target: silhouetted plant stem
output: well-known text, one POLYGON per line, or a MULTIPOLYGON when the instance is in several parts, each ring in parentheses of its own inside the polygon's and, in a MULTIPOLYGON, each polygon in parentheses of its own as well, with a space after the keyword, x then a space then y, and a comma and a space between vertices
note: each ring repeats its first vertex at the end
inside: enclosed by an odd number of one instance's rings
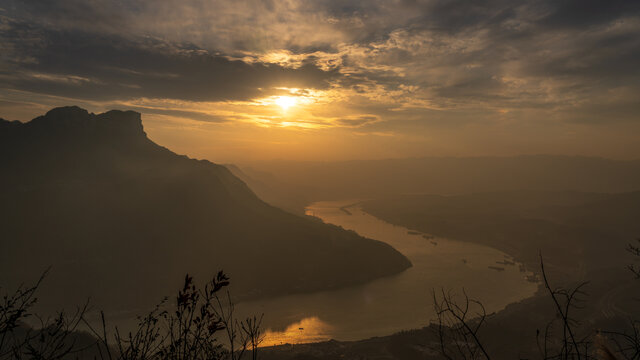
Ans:
POLYGON ((581 356, 578 345, 573 332, 569 319, 570 319, 568 313, 576 294, 578 293, 583 286, 587 284, 586 282, 582 283, 572 291, 565 294, 567 298, 564 310, 564 312, 557 297, 557 291, 553 290, 550 285, 545 271, 543 258, 541 253, 539 253, 541 270, 545 287, 547 290, 554 303, 558 313, 562 319, 563 325, 563 343, 564 359, 569 359, 569 350, 568 341, 570 340, 575 350, 577 359, 580 360, 581 356))

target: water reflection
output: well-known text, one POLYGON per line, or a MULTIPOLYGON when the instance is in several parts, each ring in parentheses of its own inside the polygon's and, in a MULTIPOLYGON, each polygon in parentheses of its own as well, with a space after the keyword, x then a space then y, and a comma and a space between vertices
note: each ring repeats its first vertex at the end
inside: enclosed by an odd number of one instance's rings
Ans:
POLYGON ((281 331, 267 329, 264 339, 260 346, 269 346, 287 344, 292 344, 314 342, 324 341, 329 339, 333 329, 328 323, 324 322, 317 317, 308 317, 287 326, 285 330, 281 331))
POLYGON ((537 289, 537 284, 526 280, 528 272, 504 253, 485 246, 436 237, 387 223, 366 213, 354 201, 316 202, 307 208, 307 213, 320 218, 325 222, 335 224, 356 232, 363 236, 387 242, 410 259, 414 266, 399 274, 383 278, 358 286, 314 293, 292 295, 241 303, 236 308, 247 314, 264 314, 263 328, 268 329, 269 341, 262 344, 301 343, 333 339, 340 340, 354 340, 391 334, 399 331, 426 326, 434 316, 431 290, 443 288, 459 292, 464 288, 471 297, 482 301, 488 313, 501 310, 507 305, 533 295, 537 289))

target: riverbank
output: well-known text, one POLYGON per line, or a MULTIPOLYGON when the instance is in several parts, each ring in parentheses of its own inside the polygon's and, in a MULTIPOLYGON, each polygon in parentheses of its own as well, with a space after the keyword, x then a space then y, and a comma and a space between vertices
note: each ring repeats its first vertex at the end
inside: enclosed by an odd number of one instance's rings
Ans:
POLYGON ((571 192, 549 192, 512 191, 508 192, 445 196, 435 195, 406 195, 362 202, 363 209, 369 213, 391 223, 435 235, 488 246, 499 249, 525 264, 527 270, 539 273, 541 253, 543 255, 548 272, 554 277, 566 281, 586 279, 602 269, 617 266, 627 244, 637 236, 638 224, 632 214, 636 211, 630 209, 635 194, 590 194, 571 192))
POLYGON ((393 225, 372 216, 363 211, 351 201, 317 202, 308 207, 307 212, 327 222, 355 232, 365 237, 385 242, 410 259, 414 266, 399 274, 376 280, 363 285, 309 294, 301 294, 251 302, 243 302, 237 306, 245 313, 265 313, 264 327, 269 329, 266 344, 297 343, 335 339, 348 341, 388 335, 407 329, 413 329, 425 327, 435 315, 431 306, 433 290, 445 289, 460 292, 464 289, 484 302, 489 312, 499 311, 509 304, 531 296, 537 291, 537 285, 526 280, 518 265, 504 265, 504 261, 511 263, 511 258, 502 252, 485 246, 442 238, 425 238, 423 233, 412 233, 409 229, 393 225), (490 268, 502 262, 505 271, 497 271, 490 268))

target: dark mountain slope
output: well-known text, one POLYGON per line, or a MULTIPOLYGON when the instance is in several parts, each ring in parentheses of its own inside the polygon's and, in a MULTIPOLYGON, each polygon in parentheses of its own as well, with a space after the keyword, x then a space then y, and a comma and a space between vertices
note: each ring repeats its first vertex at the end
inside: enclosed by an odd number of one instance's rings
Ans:
POLYGON ((230 172, 244 182, 263 200, 268 203, 280 208, 296 214, 304 214, 304 210, 306 206, 313 202, 308 195, 315 193, 314 189, 305 187, 298 184, 295 185, 282 182, 278 178, 267 172, 257 171, 249 167, 241 168, 233 164, 225 164, 224 166, 228 168, 230 172))
POLYGON ((89 295, 114 308, 128 308, 134 305, 147 306, 173 290, 186 271, 203 280, 221 267, 231 275, 234 294, 242 296, 263 296, 323 289, 356 283, 399 272, 411 266, 406 258, 386 244, 364 238, 340 228, 290 214, 266 204, 255 196, 246 185, 222 166, 177 155, 146 138, 139 113, 115 111, 95 115, 75 106, 55 109, 27 123, 0 121, 0 284, 10 285, 33 278, 49 264, 53 265, 52 274, 41 296, 60 301, 74 301, 89 295))

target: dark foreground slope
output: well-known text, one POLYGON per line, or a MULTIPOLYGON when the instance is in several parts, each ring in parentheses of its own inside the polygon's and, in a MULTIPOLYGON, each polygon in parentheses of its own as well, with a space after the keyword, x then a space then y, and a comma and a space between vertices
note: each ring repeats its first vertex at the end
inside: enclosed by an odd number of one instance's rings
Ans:
POLYGON ((76 304, 79 298, 90 295, 104 305, 117 308, 151 304, 165 294, 170 294, 186 271, 203 280, 221 267, 232 276, 234 295, 255 297, 323 289, 356 283, 399 272, 411 265, 406 258, 386 244, 363 238, 352 232, 287 213, 264 203, 223 166, 178 155, 150 141, 145 135, 139 113, 115 111, 95 115, 76 107, 56 108, 28 123, 0 121, 0 284, 12 286, 18 281, 31 280, 49 264, 54 267, 41 295, 53 303, 67 301, 76 304))

